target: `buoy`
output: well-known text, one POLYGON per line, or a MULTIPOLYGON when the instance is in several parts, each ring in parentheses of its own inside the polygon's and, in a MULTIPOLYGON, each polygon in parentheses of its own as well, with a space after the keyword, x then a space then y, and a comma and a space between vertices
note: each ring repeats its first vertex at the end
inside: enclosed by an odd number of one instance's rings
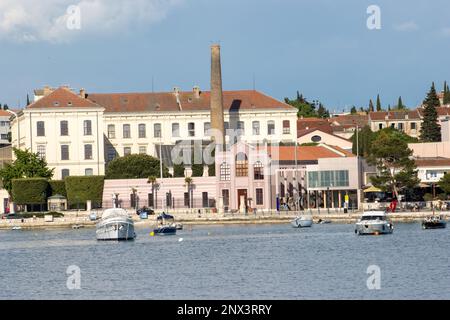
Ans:
POLYGON ((183 240, 183 238, 179 238, 179 240, 177 241, 182 242, 183 240))
POLYGON ((155 233, 152 231, 150 234, 151 237, 155 236, 155 233))

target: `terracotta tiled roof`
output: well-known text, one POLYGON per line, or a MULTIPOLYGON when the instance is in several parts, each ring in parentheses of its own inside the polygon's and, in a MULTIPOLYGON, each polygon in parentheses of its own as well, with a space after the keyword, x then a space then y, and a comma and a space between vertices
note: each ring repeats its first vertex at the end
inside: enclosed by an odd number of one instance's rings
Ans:
POLYGON ((423 158, 419 158, 415 159, 416 165, 419 167, 431 167, 446 166, 450 166, 450 159, 441 157, 427 158, 421 157, 423 158))
MULTIPOLYGON (((352 153, 335 146, 328 146, 328 148, 322 145, 317 146, 297 146, 297 161, 310 161, 317 160, 321 158, 335 158, 352 157, 356 157, 352 153)), ((281 146, 276 148, 269 148, 269 153, 274 161, 295 161, 295 146, 281 146)))
POLYGON ((327 133, 332 133, 333 129, 332 131, 331 125, 327 119, 313 118, 305 118, 301 119, 297 119, 297 132, 298 134, 303 130, 317 129, 327 133))
POLYGON ((366 125, 368 125, 369 119, 368 115, 341 115, 343 116, 339 116, 331 118, 330 121, 333 125, 342 126, 354 126, 358 125, 359 127, 363 127, 366 125))
POLYGON ((61 87, 43 97, 37 101, 30 104, 26 109, 47 108, 81 108, 100 107, 100 106, 87 99, 82 98, 78 95, 68 89, 69 88, 61 87))
POLYGON ((402 111, 387 111, 371 112, 369 113, 369 117, 371 121, 382 121, 386 120, 386 116, 388 121, 397 120, 403 120, 407 119, 412 120, 420 120, 420 115, 418 111, 419 110, 406 110, 402 111))
MULTIPOLYGON (((104 107, 106 112, 147 112, 151 111, 172 112, 180 111, 180 107, 177 101, 176 93, 172 92, 166 92, 162 93, 116 93, 110 94, 92 93, 87 95, 88 99, 104 107)), ((224 111, 231 111, 261 109, 279 109, 291 111, 297 110, 286 103, 279 101, 260 92, 251 90, 244 90, 242 91, 223 91, 224 107, 224 111)), ((195 97, 193 92, 179 92, 179 100, 182 111, 203 111, 210 110, 210 91, 202 91, 199 98, 195 97)))
POLYGON ((0 116, 3 117, 8 117, 12 116, 12 114, 2 109, 0 109, 0 116))

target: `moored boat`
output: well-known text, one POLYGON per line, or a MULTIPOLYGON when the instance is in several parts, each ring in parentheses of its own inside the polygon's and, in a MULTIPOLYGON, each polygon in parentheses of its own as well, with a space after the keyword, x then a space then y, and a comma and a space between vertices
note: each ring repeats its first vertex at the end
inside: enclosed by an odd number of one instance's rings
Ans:
POLYGON ((153 230, 155 236, 156 235, 175 235, 177 230, 177 226, 174 221, 174 217, 164 212, 159 216, 157 217, 157 221, 159 225, 153 230))
POLYGON ((431 217, 427 217, 422 223, 422 227, 424 230, 429 229, 442 229, 446 228, 447 222, 440 216, 429 216, 431 217))
POLYGON ((125 210, 120 208, 106 209, 97 225, 96 234, 97 236, 97 240, 134 240, 136 236, 134 229, 134 222, 125 210))
POLYGON ((295 228, 303 228, 310 227, 312 226, 313 222, 312 216, 304 215, 300 216, 298 216, 298 217, 291 221, 291 225, 295 228))
POLYGON ((383 211, 371 211, 363 214, 360 219, 355 226, 355 233, 359 235, 374 235, 389 234, 393 233, 394 228, 392 223, 388 219, 386 213, 383 211))

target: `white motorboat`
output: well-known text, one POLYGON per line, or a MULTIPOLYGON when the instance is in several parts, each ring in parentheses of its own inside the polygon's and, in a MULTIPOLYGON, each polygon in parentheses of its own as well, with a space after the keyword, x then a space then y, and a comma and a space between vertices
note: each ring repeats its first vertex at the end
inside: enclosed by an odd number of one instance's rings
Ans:
POLYGON ((371 211, 363 214, 360 219, 355 226, 355 233, 359 235, 374 235, 389 234, 393 233, 394 228, 392 222, 389 221, 385 212, 383 211, 371 211))
POLYGON ((313 225, 313 221, 312 216, 304 215, 300 216, 298 216, 298 217, 291 221, 291 225, 296 228, 301 228, 310 227, 313 225))
POLYGON ((134 240, 136 236, 134 229, 134 223, 132 219, 124 209, 118 208, 114 208, 105 210, 100 220, 97 225, 96 233, 97 237, 97 240, 134 240))

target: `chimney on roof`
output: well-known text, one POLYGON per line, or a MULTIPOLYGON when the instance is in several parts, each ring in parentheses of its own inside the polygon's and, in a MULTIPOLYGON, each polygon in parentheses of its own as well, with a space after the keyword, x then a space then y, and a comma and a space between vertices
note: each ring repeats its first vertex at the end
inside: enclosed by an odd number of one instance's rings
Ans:
POLYGON ((223 148, 225 143, 224 126, 224 117, 223 96, 222 81, 221 68, 220 45, 215 44, 211 46, 211 102, 210 110, 211 128, 213 133, 212 138, 215 142, 223 148))
POLYGON ((81 88, 80 91, 80 97, 84 99, 86 98, 86 92, 84 88, 81 88))
POLYGON ((46 85, 45 87, 44 85, 43 92, 43 96, 46 96, 52 92, 52 88, 51 90, 50 86, 46 85))
POLYGON ((176 98, 176 101, 180 111, 182 111, 182 107, 180 97, 180 91, 181 91, 179 87, 175 87, 174 86, 173 91, 176 98))
POLYGON ((201 98, 200 97, 200 87, 198 86, 194 86, 193 89, 194 98, 197 99, 201 98))

